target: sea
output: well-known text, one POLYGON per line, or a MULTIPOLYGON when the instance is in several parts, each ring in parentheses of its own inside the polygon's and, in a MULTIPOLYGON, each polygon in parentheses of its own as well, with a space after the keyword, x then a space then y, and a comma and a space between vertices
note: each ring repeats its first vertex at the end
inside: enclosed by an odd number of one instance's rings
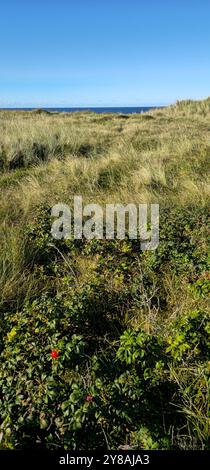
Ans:
MULTIPOLYGON (((143 106, 143 107, 139 106, 141 107, 79 107, 47 108, 44 107, 40 109, 42 109, 49 112, 60 112, 67 113, 76 112, 89 111, 94 112, 99 114, 104 113, 110 113, 131 114, 141 114, 145 112, 147 112, 151 110, 163 108, 163 106, 153 106, 147 107, 143 106)), ((31 111, 34 109, 38 109, 36 108, 0 108, 6 110, 9 110, 7 109, 14 110, 18 110, 31 111)))

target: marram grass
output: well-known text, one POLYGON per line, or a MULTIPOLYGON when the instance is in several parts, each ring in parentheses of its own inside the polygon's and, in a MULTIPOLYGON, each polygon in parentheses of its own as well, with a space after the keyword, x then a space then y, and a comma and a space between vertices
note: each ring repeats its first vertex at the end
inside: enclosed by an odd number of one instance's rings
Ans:
POLYGON ((1 235, 0 258, 0 326, 0 436, 2 448, 44 447, 89 450, 99 448, 117 449, 125 445, 132 449, 204 449, 209 447, 209 301, 208 226, 210 150, 210 99, 200 102, 186 101, 167 108, 129 116, 83 112, 69 114, 19 111, 0 111, 0 229, 1 235), (51 239, 50 207, 59 202, 72 205, 74 195, 82 195, 84 203, 155 203, 160 205, 160 244, 154 252, 141 252, 138 241, 132 240, 55 241, 51 239))

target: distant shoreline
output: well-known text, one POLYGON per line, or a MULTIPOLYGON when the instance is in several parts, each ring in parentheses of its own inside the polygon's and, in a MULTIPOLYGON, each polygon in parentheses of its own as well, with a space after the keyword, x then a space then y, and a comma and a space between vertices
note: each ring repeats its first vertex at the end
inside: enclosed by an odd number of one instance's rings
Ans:
POLYGON ((63 113, 72 112, 80 112, 87 111, 94 112, 99 114, 104 113, 115 113, 132 114, 137 113, 135 114, 140 114, 151 110, 164 108, 166 106, 139 106, 137 107, 49 107, 35 108, 31 107, 23 108, 0 108, 0 111, 32 111, 38 109, 43 110, 49 112, 65 112, 63 113))

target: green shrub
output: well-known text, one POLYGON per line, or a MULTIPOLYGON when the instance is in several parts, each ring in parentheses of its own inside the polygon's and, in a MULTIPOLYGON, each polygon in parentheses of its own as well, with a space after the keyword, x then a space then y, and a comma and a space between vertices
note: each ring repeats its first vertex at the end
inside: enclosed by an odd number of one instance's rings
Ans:
POLYGON ((179 320, 177 324, 174 328, 174 332, 173 336, 170 336, 168 342, 169 340, 170 345, 167 350, 171 354, 174 359, 179 361, 183 360, 187 361, 204 360, 204 361, 208 359, 210 352, 210 317, 205 311, 201 310, 196 310, 185 316, 179 320))

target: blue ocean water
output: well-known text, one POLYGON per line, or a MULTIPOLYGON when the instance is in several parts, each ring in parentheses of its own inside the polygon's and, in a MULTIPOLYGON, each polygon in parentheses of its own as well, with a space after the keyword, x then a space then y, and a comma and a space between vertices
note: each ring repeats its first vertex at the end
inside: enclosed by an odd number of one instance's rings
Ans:
MULTIPOLYGON (((65 108, 40 108, 42 109, 51 112, 66 112, 64 113, 73 112, 89 111, 97 113, 112 113, 131 114, 135 113, 140 114, 148 111, 150 110, 163 108, 161 107, 156 106, 156 107, 152 106, 150 107, 75 107, 69 108, 71 107, 65 108)), ((11 108, 9 109, 18 110, 32 110, 36 108, 11 108)))

